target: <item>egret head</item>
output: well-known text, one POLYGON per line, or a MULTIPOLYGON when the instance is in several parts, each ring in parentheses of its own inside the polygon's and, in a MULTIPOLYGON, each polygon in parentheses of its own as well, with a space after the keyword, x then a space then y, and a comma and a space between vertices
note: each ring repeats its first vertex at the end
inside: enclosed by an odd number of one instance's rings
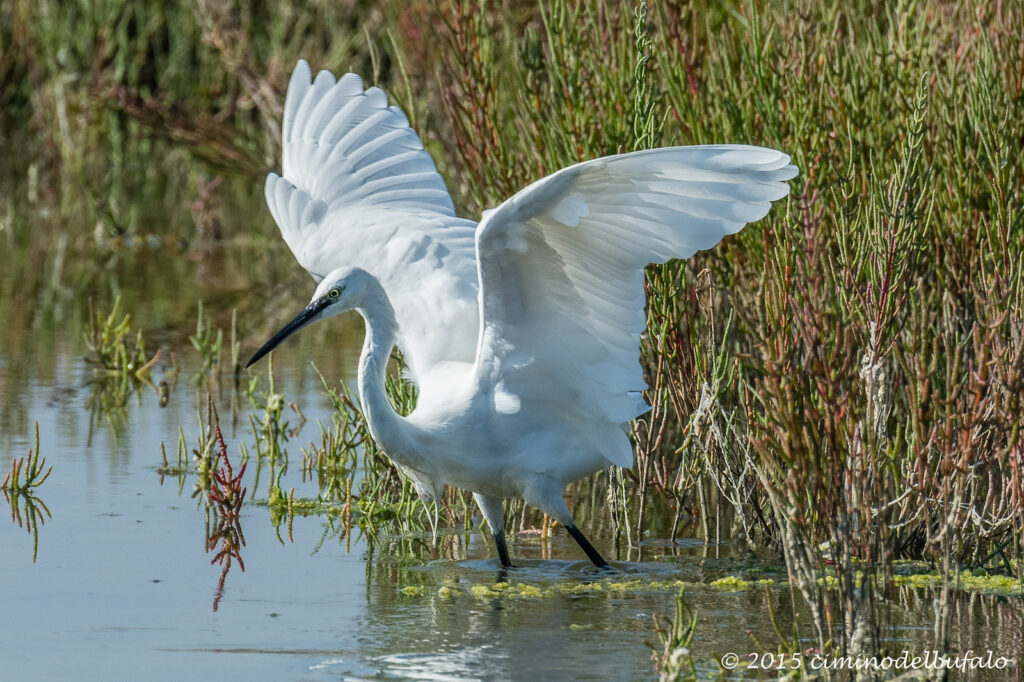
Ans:
POLYGON ((322 319, 356 308, 362 299, 366 281, 369 276, 366 272, 358 268, 348 267, 340 267, 330 272, 318 285, 308 305, 290 322, 280 330, 257 351, 245 366, 251 366, 292 334, 322 319))

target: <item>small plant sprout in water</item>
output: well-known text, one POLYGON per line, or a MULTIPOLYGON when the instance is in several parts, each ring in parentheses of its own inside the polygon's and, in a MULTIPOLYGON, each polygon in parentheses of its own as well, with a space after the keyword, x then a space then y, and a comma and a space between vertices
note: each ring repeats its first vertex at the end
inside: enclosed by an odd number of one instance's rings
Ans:
MULTIPOLYGON (((189 339, 194 348, 199 352, 203 360, 202 368, 192 380, 199 385, 205 382, 216 383, 223 372, 223 366, 224 336, 222 330, 214 328, 204 313, 203 303, 199 300, 196 330, 195 335, 190 335, 189 339)), ((229 348, 231 354, 230 367, 232 372, 238 372, 238 356, 240 343, 237 339, 236 325, 237 319, 237 311, 233 309, 232 313, 229 348)))
POLYGON ((161 485, 163 482, 163 478, 167 476, 177 477, 178 481, 178 494, 182 492, 189 468, 188 463, 188 451, 183 429, 179 425, 178 434, 178 439, 176 449, 176 460, 174 464, 170 463, 167 456, 165 445, 161 441, 161 451, 162 465, 157 469, 157 473, 161 475, 161 485))
POLYGON ((159 397, 160 406, 166 406, 170 390, 165 381, 158 387, 152 383, 151 370, 161 356, 160 350, 149 357, 141 330, 134 332, 134 344, 129 314, 121 315, 121 301, 119 296, 115 301, 111 312, 107 315, 94 311, 90 302, 87 327, 84 333, 84 341, 90 352, 85 360, 94 366, 90 394, 86 403, 90 409, 90 442, 94 430, 101 418, 105 418, 117 436, 126 419, 126 407, 129 397, 137 392, 143 385, 151 387, 159 397))
POLYGON ((330 430, 320 422, 321 435, 320 444, 310 442, 309 448, 303 448, 302 474, 303 480, 315 480, 318 485, 320 500, 330 502, 344 501, 350 499, 352 482, 358 461, 358 444, 361 440, 346 430, 340 419, 334 419, 330 430))
MULTIPOLYGON (((193 472, 197 475, 191 497, 197 497, 210 491, 216 475, 215 469, 220 455, 215 427, 219 426, 219 418, 211 396, 206 395, 207 406, 205 419, 202 412, 197 412, 196 416, 199 429, 195 447, 191 448, 191 464, 189 457, 189 451, 184 430, 179 426, 174 460, 168 457, 166 446, 162 441, 160 447, 161 463, 157 470, 162 482, 164 477, 170 476, 178 479, 180 494, 189 473, 193 472)), ((243 462, 249 459, 245 448, 241 446, 243 462)))
POLYGON ((147 357, 145 344, 141 331, 135 332, 134 345, 131 344, 132 330, 130 326, 130 313, 119 318, 121 309, 121 299, 118 295, 112 309, 108 315, 93 311, 91 301, 88 327, 84 333, 86 345, 92 354, 87 360, 96 366, 96 372, 101 375, 110 376, 125 376, 152 385, 149 380, 150 371, 161 355, 160 349, 151 357, 147 357))
MULTIPOLYGON (((272 484, 268 498, 264 501, 270 513, 270 520, 280 542, 285 544, 280 532, 281 523, 287 521, 287 531, 289 542, 294 542, 293 529, 295 516, 327 515, 337 509, 338 505, 315 499, 295 497, 295 488, 290 488, 286 495, 281 485, 281 477, 280 472, 276 481, 272 484)), ((347 507, 342 507, 340 511, 343 523, 343 534, 351 528, 351 505, 347 507)), ((333 531, 333 524, 329 523, 325 534, 333 531)))
POLYGON ((269 387, 266 392, 258 392, 258 381, 255 376, 248 391, 251 405, 264 413, 259 421, 250 414, 250 421, 256 436, 256 451, 259 458, 267 457, 273 462, 286 453, 283 447, 291 435, 295 435, 305 421, 300 411, 293 407, 293 411, 300 415, 300 426, 289 430, 289 423, 283 419, 283 413, 286 403, 284 394, 276 393, 272 359, 268 363, 268 379, 269 387))
MULTIPOLYGON (((201 413, 197 414, 199 426, 199 433, 197 447, 193 448, 193 461, 197 476, 192 495, 195 497, 210 490, 213 470, 220 454, 214 449, 217 444, 216 437, 212 427, 218 424, 216 409, 211 396, 207 396, 207 418, 205 422, 201 413)), ((182 436, 179 432, 179 444, 182 436)), ((179 462, 183 459, 179 453, 179 462)))
POLYGON ((43 501, 35 496, 34 491, 46 481, 52 471, 52 466, 46 469, 45 458, 41 459, 39 455, 39 429, 37 421, 35 425, 34 448, 30 449, 27 456, 14 459, 11 468, 0 486, 0 490, 11 509, 11 518, 18 526, 26 529, 33 539, 33 563, 36 559, 38 551, 38 528, 45 523, 45 518, 52 518, 52 515, 43 501))
POLYGON ((39 459, 39 431, 38 422, 35 423, 35 431, 34 448, 30 450, 27 456, 13 459, 11 470, 6 476, 0 488, 6 491, 17 493, 28 493, 31 489, 42 485, 52 472, 52 466, 43 471, 45 464, 45 458, 39 459))
POLYGON ((697 675, 691 649, 696 630, 697 616, 685 600, 684 590, 680 589, 675 601, 675 613, 671 622, 663 618, 661 623, 655 615, 655 628, 661 644, 660 649, 647 641, 647 645, 652 649, 652 657, 661 682, 671 682, 697 680, 697 675))
POLYGON ((222 516, 236 518, 244 501, 246 489, 240 485, 247 465, 244 461, 236 475, 228 457, 226 447, 219 424, 214 426, 219 458, 222 464, 217 470, 212 473, 212 482, 208 497, 222 516))

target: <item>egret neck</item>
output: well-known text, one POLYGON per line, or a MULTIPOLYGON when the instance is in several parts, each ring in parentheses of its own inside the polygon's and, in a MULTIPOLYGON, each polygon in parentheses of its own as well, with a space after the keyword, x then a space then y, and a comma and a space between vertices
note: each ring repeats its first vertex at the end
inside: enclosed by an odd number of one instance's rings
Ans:
POLYGON ((432 467, 428 467, 414 441, 411 424, 394 410, 386 394, 385 385, 386 370, 397 333, 397 325, 394 310, 382 286, 374 277, 368 276, 362 300, 354 307, 364 319, 365 335, 358 368, 358 390, 362 409, 372 436, 386 454, 404 465, 419 471, 429 471, 432 467))

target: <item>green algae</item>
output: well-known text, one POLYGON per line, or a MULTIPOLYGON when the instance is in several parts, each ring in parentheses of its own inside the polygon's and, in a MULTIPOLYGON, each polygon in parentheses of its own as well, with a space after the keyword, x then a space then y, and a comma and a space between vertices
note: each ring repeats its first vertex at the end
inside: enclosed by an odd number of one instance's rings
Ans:
POLYGON ((402 595, 413 597, 425 596, 427 592, 427 588, 422 586, 405 586, 399 590, 402 595))
MULTIPOLYGON (((962 592, 975 592, 1010 596, 1024 594, 1024 585, 1018 577, 1002 574, 993 575, 984 569, 964 570, 950 574, 949 578, 955 590, 962 592)), ((893 577, 893 583, 898 586, 919 589, 932 589, 941 587, 943 576, 935 571, 908 572, 905 564, 893 577)), ((828 575, 818 579, 818 585, 827 590, 838 590, 840 586, 839 578, 834 575, 828 575)), ((854 576, 855 583, 860 584, 864 579, 864 571, 857 571, 854 576)), ((876 576, 873 581, 880 587, 884 580, 884 576, 876 576)), ((924 562, 913 562, 918 565, 924 562)))
MULTIPOLYGON (((950 575, 950 580, 954 587, 960 591, 967 592, 976 592, 1009 596, 1024 594, 1024 586, 1017 577, 1006 575, 990 575, 984 570, 973 572, 967 569, 950 575)), ((942 584, 942 576, 936 572, 905 575, 896 575, 894 579, 895 585, 924 589, 940 588, 942 584)))
POLYGON ((747 580, 730 575, 711 582, 691 582, 679 580, 648 580, 642 579, 616 580, 538 585, 525 582, 501 582, 464 585, 445 583, 433 590, 420 586, 407 586, 400 589, 402 595, 420 597, 433 595, 446 600, 459 596, 467 596, 483 601, 498 599, 548 599, 561 596, 602 595, 613 595, 618 597, 634 594, 648 594, 677 591, 681 589, 713 589, 725 592, 739 592, 776 585, 776 581, 768 579, 747 580))
MULTIPOLYGON (((465 597, 483 602, 498 600, 514 601, 586 596, 605 596, 619 598, 635 595, 654 594, 667 592, 712 590, 727 593, 735 593, 784 587, 788 584, 783 580, 727 575, 710 581, 658 580, 634 578, 624 580, 608 579, 580 582, 570 582, 541 585, 528 582, 505 582, 463 584, 447 581, 437 586, 410 585, 398 589, 401 594, 408 597, 436 597, 444 601, 465 597)), ((950 577, 955 589, 962 592, 977 592, 1013 596, 1024 594, 1021 584, 1015 577, 1004 575, 987 575, 985 571, 964 570, 950 577)), ((915 589, 935 589, 941 587, 942 579, 938 572, 913 572, 894 575, 894 585, 915 589)), ((826 591, 839 590, 839 579, 834 575, 827 575, 817 581, 826 591)), ((859 582, 865 578, 863 572, 858 571, 854 579, 859 582)), ((875 581, 880 587, 882 578, 878 576, 875 581)), ((919 571, 924 566, 912 566, 919 571)))
POLYGON ((772 586, 776 584, 774 580, 770 579, 747 580, 731 576, 726 576, 708 584, 711 586, 723 591, 735 592, 744 591, 767 586, 772 586))

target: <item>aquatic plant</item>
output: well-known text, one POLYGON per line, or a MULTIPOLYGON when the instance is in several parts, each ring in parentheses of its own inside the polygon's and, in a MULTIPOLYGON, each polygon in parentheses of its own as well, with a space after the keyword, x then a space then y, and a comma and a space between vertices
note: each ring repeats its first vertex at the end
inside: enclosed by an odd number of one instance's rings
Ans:
POLYGON ((52 472, 52 466, 43 471, 46 466, 45 458, 40 458, 39 437, 39 431, 38 422, 36 422, 34 433, 34 447, 30 449, 27 455, 22 457, 13 459, 11 463, 11 469, 0 484, 0 489, 14 493, 27 493, 40 486, 45 482, 52 472))
POLYGON ((246 488, 241 485, 246 467, 244 461, 236 475, 228 457, 227 448, 218 422, 213 424, 220 465, 211 475, 212 480, 207 497, 206 551, 217 551, 210 564, 219 563, 222 569, 218 582, 213 603, 213 610, 217 611, 222 597, 227 576, 232 564, 233 559, 237 561, 241 570, 245 572, 245 565, 241 555, 241 550, 246 543, 239 515, 246 493, 246 488))
POLYGON ((252 407, 262 412, 262 419, 250 414, 250 423, 256 440, 255 445, 257 458, 261 460, 265 457, 274 463, 283 458, 287 463, 287 453, 284 447, 290 436, 289 422, 283 418, 286 404, 285 395, 276 392, 272 358, 268 362, 267 376, 268 388, 264 391, 258 390, 259 380, 257 376, 253 377, 247 392, 252 407))
POLYGON ((216 381, 220 374, 221 353, 223 341, 223 332, 219 329, 214 329, 204 314, 202 299, 197 304, 198 310, 195 334, 189 336, 189 340, 192 345, 201 356, 203 361, 201 368, 193 380, 197 382, 208 381, 216 381))
POLYGON ((166 402, 169 392, 166 382, 162 382, 160 387, 153 385, 151 371, 161 356, 160 348, 150 357, 147 352, 142 332, 131 328, 131 316, 127 313, 121 316, 121 297, 117 296, 109 314, 105 315, 98 311, 94 311, 90 300, 84 340, 90 354, 84 359, 94 367, 87 404, 90 409, 90 443, 93 432, 102 419, 106 419, 115 435, 120 433, 127 418, 126 407, 130 396, 139 395, 143 387, 149 387, 157 394, 162 404, 166 402))
MULTIPOLYGON (((207 396, 207 415, 205 422, 201 412, 197 412, 197 418, 199 429, 196 447, 192 448, 192 462, 196 475, 196 480, 193 487, 192 497, 205 496, 210 489, 213 480, 212 475, 220 454, 215 449, 217 442, 213 427, 219 425, 212 397, 207 396)), ((179 431, 179 439, 181 435, 179 431)))
POLYGON ((52 514, 44 502, 36 496, 36 489, 44 483, 52 472, 52 466, 43 471, 46 458, 40 459, 39 434, 38 421, 35 425, 34 447, 30 449, 26 456, 12 460, 11 470, 0 485, 0 491, 10 507, 12 522, 25 529, 33 538, 33 562, 35 562, 38 554, 39 528, 52 514))
POLYGON ((661 646, 661 650, 648 642, 659 678, 663 682, 673 682, 697 679, 696 669, 691 649, 696 630, 697 616, 685 600, 684 590, 680 589, 675 599, 675 611, 672 620, 664 619, 661 623, 655 616, 655 626, 661 646))
POLYGON ((335 417, 330 432, 322 423, 319 424, 321 432, 320 443, 310 442, 309 448, 303 448, 303 461, 302 466, 303 480, 316 480, 318 486, 320 499, 324 501, 336 501, 350 499, 352 482, 362 441, 362 436, 356 436, 349 430, 349 426, 335 417))
POLYGON ((235 474, 227 455, 227 450, 219 424, 214 425, 216 439, 222 464, 212 476, 213 481, 209 493, 209 499, 216 507, 221 515, 225 517, 236 517, 244 501, 246 490, 241 484, 247 464, 242 462, 239 472, 235 474))
POLYGON ((85 344, 92 354, 85 359, 95 365, 101 376, 119 376, 140 381, 148 381, 150 370, 160 357, 161 352, 159 348, 152 357, 148 357, 141 329, 134 332, 134 346, 130 340, 132 334, 130 313, 120 317, 121 299, 119 295, 115 300, 110 313, 106 315, 93 310, 90 302, 89 320, 84 336, 85 344))
MULTIPOLYGON (((201 299, 197 304, 197 320, 195 333, 189 336, 189 342, 202 358, 202 364, 193 378, 193 383, 215 387, 219 387, 221 376, 227 372, 233 373, 236 379, 236 389, 238 380, 242 376, 239 356, 241 344, 237 332, 237 308, 232 308, 231 321, 227 339, 228 358, 224 357, 225 345, 225 336, 223 330, 215 327, 204 311, 204 305, 201 299)), ((252 394, 251 389, 247 393, 251 400, 252 394)))
POLYGON ((176 446, 176 459, 174 465, 168 461, 165 445, 162 441, 160 446, 162 463, 156 472, 161 476, 161 485, 165 476, 171 476, 176 478, 178 482, 178 491, 179 495, 183 491, 185 482, 189 472, 188 451, 183 430, 179 425, 178 434, 178 440, 176 446))

